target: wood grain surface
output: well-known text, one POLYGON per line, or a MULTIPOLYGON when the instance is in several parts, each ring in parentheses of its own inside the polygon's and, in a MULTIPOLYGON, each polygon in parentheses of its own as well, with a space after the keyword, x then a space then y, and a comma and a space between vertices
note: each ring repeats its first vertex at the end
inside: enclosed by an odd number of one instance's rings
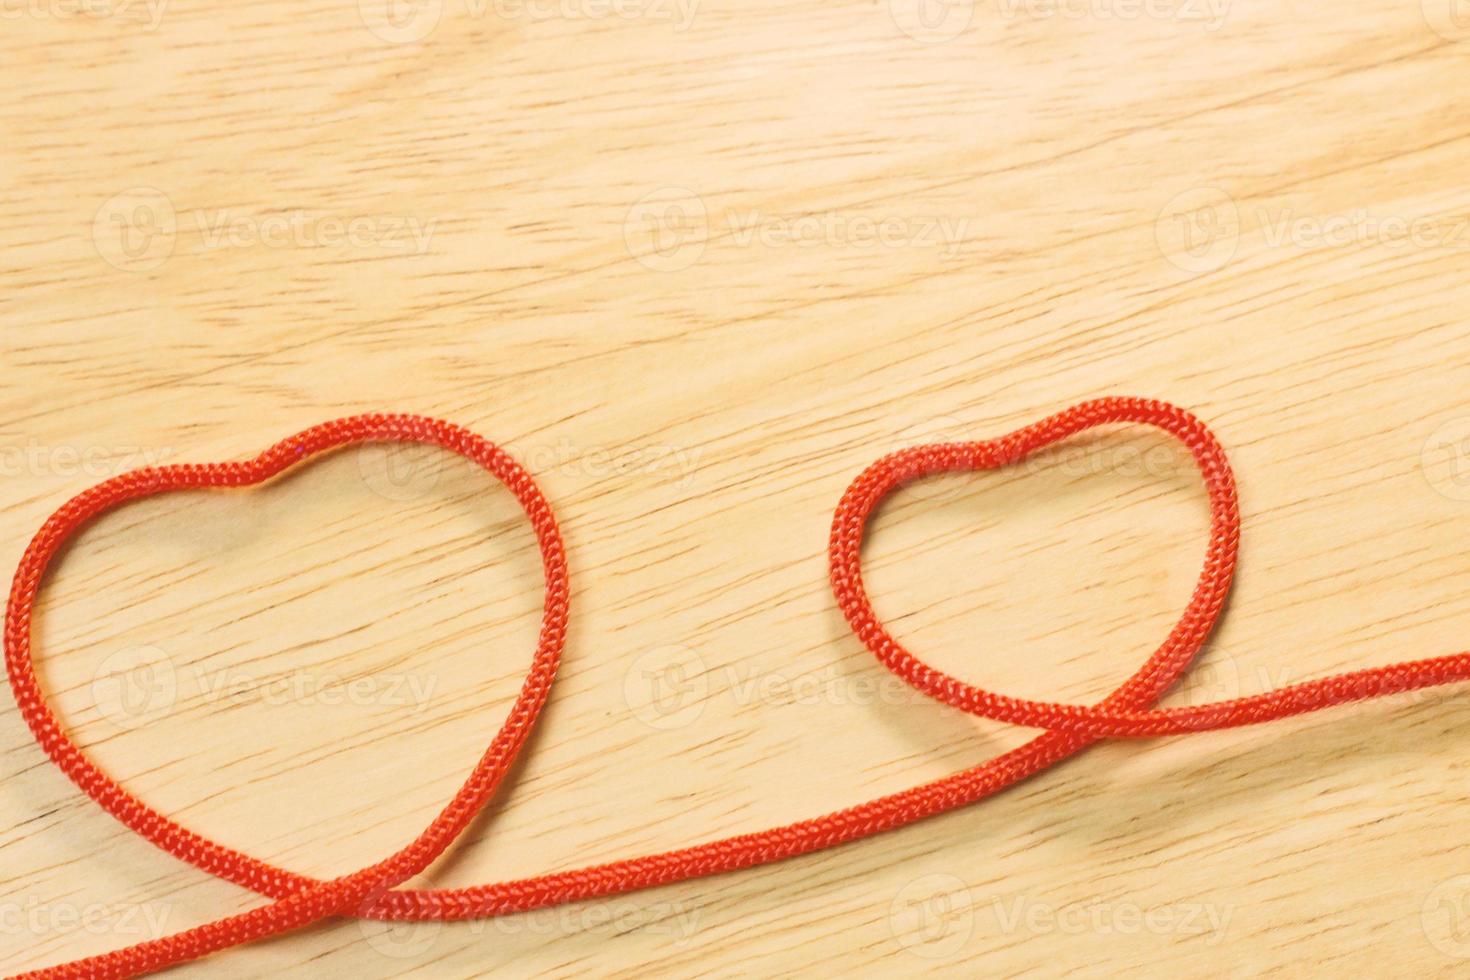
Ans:
MULTIPOLYGON (((993 436, 1089 396, 1125 393, 1170 399, 1202 415, 1233 453, 1244 512, 1242 567, 1224 624, 1171 703, 1200 703, 1349 669, 1463 649, 1470 611, 1463 545, 1470 522, 1470 109, 1470 7, 1461 0, 1317 4, 1271 0, 262 0, 0 0, 10 96, 0 103, 0 557, 12 568, 32 531, 72 493, 139 464, 237 459, 314 422, 359 411, 412 411, 454 419, 504 445, 533 471, 563 520, 575 586, 567 661, 528 755, 491 810, 423 880, 457 886, 582 866, 810 817, 976 764, 1029 736, 928 702, 891 678, 847 631, 827 589, 825 551, 830 512, 848 481, 882 451, 932 440, 993 436)), ((1470 968, 1469 693, 1460 687, 1228 734, 1101 746, 987 802, 878 838, 762 869, 501 920, 391 928, 341 919, 179 969, 177 976, 353 977, 906 975, 1054 976, 1462 975, 1470 968)), ((409 840, 452 793, 499 723, 530 659, 541 599, 535 542, 506 491, 444 454, 374 448, 340 453, 254 492, 155 498, 88 526, 46 582, 36 628, 42 678, 81 745, 131 789, 194 829, 293 870, 325 876, 361 868, 409 840)), ((1005 473, 924 482, 900 492, 875 525, 865 564, 880 612, 931 663, 1000 691, 1078 701, 1098 700, 1148 655, 1186 600, 1203 548, 1206 502, 1186 459, 1150 433, 1116 430, 1005 473)), ((10 973, 169 934, 262 901, 157 851, 119 827, 52 768, 11 706, 0 714, 0 967, 10 973)))

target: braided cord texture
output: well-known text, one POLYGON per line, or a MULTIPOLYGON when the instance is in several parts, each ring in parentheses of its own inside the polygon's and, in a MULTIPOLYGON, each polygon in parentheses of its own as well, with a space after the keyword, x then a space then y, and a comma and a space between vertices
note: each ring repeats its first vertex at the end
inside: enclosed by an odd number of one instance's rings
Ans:
POLYGON ((243 462, 148 467, 107 480, 64 503, 35 534, 17 568, 6 611, 4 638, 7 672, 20 713, 46 754, 77 786, 124 825, 172 855, 271 900, 249 911, 116 951, 26 974, 38 978, 110 978, 142 975, 327 918, 344 915, 387 920, 454 920, 503 915, 752 867, 857 840, 977 801, 1041 771, 1101 739, 1163 736, 1255 724, 1353 701, 1470 679, 1470 653, 1413 661, 1308 682, 1249 697, 1180 708, 1152 707, 1188 667, 1215 625, 1230 588, 1239 544, 1240 520, 1235 484, 1224 450, 1203 423, 1183 409, 1155 400, 1115 397, 1088 401, 997 439, 901 449, 874 462, 852 482, 836 508, 830 532, 830 577, 835 599, 856 636, 894 673, 933 698, 980 717, 1042 730, 1027 743, 959 773, 817 818, 653 855, 511 881, 453 889, 401 888, 401 883, 424 870, 460 835, 497 789, 524 744, 550 692, 565 641, 570 587, 564 546, 552 509, 527 472, 504 451, 470 431, 440 420, 408 415, 366 414, 314 426, 243 462), (47 703, 36 676, 31 643, 32 609, 46 569, 64 542, 87 521, 130 500, 173 490, 247 487, 267 480, 317 454, 367 441, 436 444, 481 466, 511 489, 530 521, 542 554, 545 586, 542 625, 532 665, 506 720, 458 792, 416 839, 376 864, 327 882, 296 874, 210 840, 178 824, 127 792, 80 751, 47 703), (878 619, 862 582, 860 552, 869 516, 898 485, 924 476, 1001 468, 1086 429, 1120 423, 1146 424, 1168 432, 1188 448, 1199 469, 1211 504, 1209 541, 1196 587, 1177 624, 1137 671, 1096 706, 1024 700, 985 690, 930 667, 901 645, 878 619))

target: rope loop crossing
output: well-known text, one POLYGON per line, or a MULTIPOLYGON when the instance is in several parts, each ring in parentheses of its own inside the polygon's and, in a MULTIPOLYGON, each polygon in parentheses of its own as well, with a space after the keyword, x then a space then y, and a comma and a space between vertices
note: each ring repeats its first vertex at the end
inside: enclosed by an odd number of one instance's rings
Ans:
POLYGON ((1190 707, 1156 708, 1157 699, 1181 677, 1215 625, 1229 591, 1237 556, 1240 520, 1235 483, 1225 453, 1213 434, 1192 414, 1161 401, 1115 397, 1088 401, 997 439, 914 447, 883 456, 854 479, 836 508, 829 538, 830 577, 835 598, 854 633, 888 669, 933 698, 978 716, 1042 730, 1029 742, 959 773, 817 818, 657 854, 511 881, 453 889, 403 888, 402 883, 425 869, 465 830, 503 781, 547 700, 565 644, 570 587, 564 545, 551 507, 528 473, 503 450, 464 428, 425 416, 369 414, 328 422, 287 438, 247 462, 154 466, 114 477, 68 500, 35 533, 15 573, 4 623, 5 664, 18 708, 41 748, 80 789, 132 831, 199 869, 258 893, 270 901, 249 911, 119 950, 23 975, 38 978, 110 978, 142 975, 338 915, 388 920, 454 920, 506 915, 767 864, 874 835, 977 801, 1039 772, 1101 739, 1172 735, 1260 723, 1349 702, 1470 679, 1470 652, 1413 661, 1307 682, 1252 696, 1190 707), (456 794, 413 841, 375 864, 327 881, 281 869, 188 830, 129 793, 93 763, 72 740, 47 702, 36 677, 31 638, 32 615, 40 583, 60 547, 86 522, 129 501, 176 490, 248 487, 268 480, 318 454, 365 441, 436 444, 473 461, 506 485, 519 501, 536 534, 543 561, 545 596, 539 640, 526 679, 504 723, 456 794), (1149 424, 1171 434, 1188 448, 1200 471, 1210 502, 1210 537, 1196 588, 1175 627, 1135 673, 1101 702, 1087 706, 1020 699, 982 689, 928 666, 889 633, 872 608, 861 575, 860 552, 869 516, 898 485, 928 475, 998 469, 1087 429, 1119 423, 1149 424))

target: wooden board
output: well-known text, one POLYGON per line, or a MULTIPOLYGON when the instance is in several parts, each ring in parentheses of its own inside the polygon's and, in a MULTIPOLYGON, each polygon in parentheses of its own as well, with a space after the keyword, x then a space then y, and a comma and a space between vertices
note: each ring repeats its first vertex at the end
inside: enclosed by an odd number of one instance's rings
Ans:
MULTIPOLYGON (((0 107, 1 553, 11 568, 34 529, 71 494, 132 465, 239 458, 314 422, 359 411, 426 412, 471 426, 524 460, 557 508, 568 540, 575 602, 565 667, 527 759, 494 807, 424 880, 457 886, 580 866, 812 817, 975 764, 1028 736, 936 705, 896 685, 845 628, 825 583, 829 513, 849 480, 882 451, 936 439, 991 436, 1101 393, 1166 397, 1202 415, 1233 453, 1245 513, 1241 570, 1226 621, 1172 704, 1207 700, 1463 646, 1470 610, 1463 544, 1470 521, 1469 116, 1470 13, 1448 0, 1320 5, 1259 0, 795 0, 443 0, 280 3, 27 0, 5 5, 0 57, 13 85, 0 107)), ((1468 695, 1458 688, 1249 730, 1148 743, 1105 744, 993 800, 883 837, 763 869, 503 920, 395 929, 335 921, 179 970, 178 976, 391 977, 969 974, 990 976, 1461 975, 1470 961, 1468 695)), ((88 527, 45 585, 37 629, 44 681, 80 743, 130 788, 198 831, 304 874, 343 874, 385 856, 424 827, 497 728, 531 655, 540 597, 535 545, 507 493, 442 455, 374 449, 339 454, 258 492, 144 501, 88 527)), ((1147 656, 1187 597, 1204 543, 1204 498, 1183 458, 1147 432, 1116 432, 1019 470, 911 487, 881 514, 865 562, 880 612, 933 664, 1003 692, 1097 700, 1147 656)), ((8 707, 0 716, 0 965, 9 973, 168 934, 260 902, 138 841, 69 785, 8 707)))

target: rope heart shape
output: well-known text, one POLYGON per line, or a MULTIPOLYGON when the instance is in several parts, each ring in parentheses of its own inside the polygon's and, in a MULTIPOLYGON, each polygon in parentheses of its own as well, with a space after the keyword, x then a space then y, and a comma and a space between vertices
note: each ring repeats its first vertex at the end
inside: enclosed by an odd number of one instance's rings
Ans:
POLYGON ((766 864, 891 830, 990 796, 1105 738, 1156 736, 1252 724, 1351 701, 1470 679, 1470 652, 1398 664, 1286 687, 1264 694, 1184 708, 1151 707, 1188 667, 1214 626, 1230 588, 1239 542, 1240 520, 1235 484, 1223 449, 1202 422, 1181 409, 1152 399, 1108 398, 1089 401, 997 439, 916 447, 892 453, 873 463, 849 485, 833 516, 829 555, 833 594, 855 634, 890 670, 935 699, 982 717, 1045 730, 1024 745, 954 775, 813 819, 672 851, 507 882, 453 889, 400 889, 402 882, 424 870, 460 835, 500 785, 547 699, 563 648, 568 618, 569 583, 564 546, 551 508, 527 472, 500 448, 467 430, 440 420, 404 415, 364 415, 317 425, 244 462, 153 467, 115 477, 72 498, 47 520, 28 545, 15 575, 5 619, 5 661, 18 707, 37 741, 61 770, 114 817, 168 853, 271 899, 264 906, 165 937, 25 975, 50 978, 136 976, 340 914, 391 920, 452 920, 510 914, 766 864), (62 544, 87 521, 128 501, 175 490, 246 487, 263 482, 316 455, 355 443, 387 441, 437 445, 474 461, 512 490, 532 524, 542 553, 546 593, 539 641, 526 679, 504 724, 457 793, 419 836, 387 859, 327 882, 283 870, 191 832, 129 794, 81 753, 47 704, 36 677, 31 645, 31 617, 44 572, 62 544), (1201 471, 1210 502, 1210 538, 1197 587, 1175 627, 1142 666, 1107 698, 1092 706, 1033 701, 992 693, 927 666, 892 637, 879 620, 863 587, 859 555, 869 517, 881 501, 902 483, 925 476, 1004 467, 1089 428, 1118 423, 1154 425, 1183 442, 1201 471))

